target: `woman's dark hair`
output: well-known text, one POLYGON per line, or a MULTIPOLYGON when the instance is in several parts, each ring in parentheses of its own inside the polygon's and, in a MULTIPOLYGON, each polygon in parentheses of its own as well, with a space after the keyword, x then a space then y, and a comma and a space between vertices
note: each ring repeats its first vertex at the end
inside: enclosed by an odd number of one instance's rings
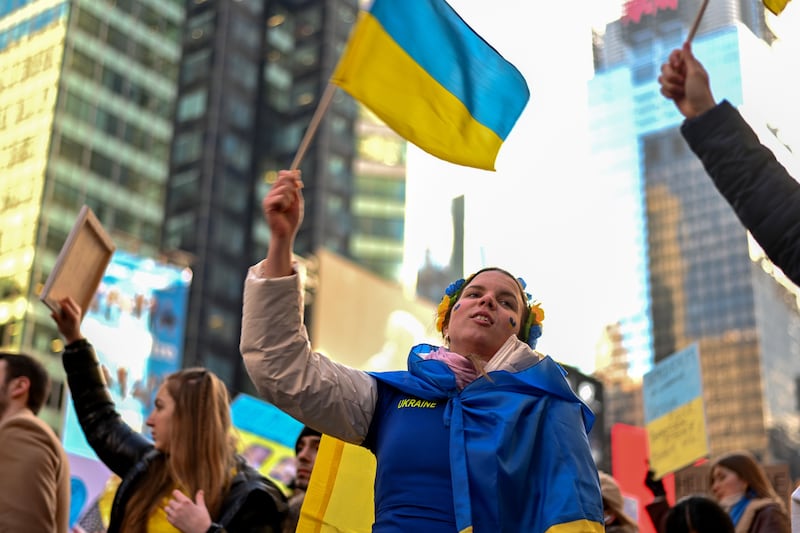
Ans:
POLYGON ((673 507, 668 512, 665 519, 665 533, 735 533, 734 525, 728 513, 715 501, 705 496, 699 495, 691 495, 682 499, 673 507))

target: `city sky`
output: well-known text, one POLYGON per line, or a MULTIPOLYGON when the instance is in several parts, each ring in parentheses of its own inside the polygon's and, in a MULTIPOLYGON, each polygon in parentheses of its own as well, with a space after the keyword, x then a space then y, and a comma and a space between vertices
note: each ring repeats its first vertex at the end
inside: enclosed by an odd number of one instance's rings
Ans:
MULTIPOLYGON (((465 272, 471 272, 483 266, 497 265, 525 278, 534 297, 542 301, 546 314, 539 350, 587 372, 594 370, 595 347, 605 325, 624 317, 634 305, 630 264, 623 259, 633 253, 624 236, 618 236, 620 199, 596 180, 588 165, 587 82, 592 78, 591 27, 602 28, 605 22, 620 17, 621 1, 578 0, 574 2, 531 2, 527 0, 497 0, 490 5, 473 0, 449 0, 452 6, 470 26, 524 74, 531 92, 530 101, 499 153, 495 173, 471 169, 441 161, 409 144, 408 152, 406 279, 411 281, 428 248, 437 264, 447 264, 451 250, 450 200, 463 193, 466 198, 465 272)), ((781 44, 783 53, 796 57, 800 22, 800 8, 792 1, 780 17, 770 17, 770 24, 781 34, 795 38, 781 44)))

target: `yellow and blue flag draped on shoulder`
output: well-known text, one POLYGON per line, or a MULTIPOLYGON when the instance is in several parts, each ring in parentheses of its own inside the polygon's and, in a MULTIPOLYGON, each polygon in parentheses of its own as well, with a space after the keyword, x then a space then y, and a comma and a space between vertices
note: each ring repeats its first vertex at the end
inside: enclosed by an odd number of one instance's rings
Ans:
POLYGON ((452 490, 432 495, 427 487, 438 485, 424 481, 427 470, 408 463, 408 457, 384 455, 386 443, 371 452, 324 436, 301 512, 297 533, 369 533, 373 516, 380 522, 374 530, 395 531, 401 524, 405 531, 430 531, 415 525, 439 523, 436 531, 448 530, 448 509, 452 509, 453 531, 464 533, 495 531, 523 531, 527 533, 600 533, 604 532, 602 499, 597 472, 586 433, 594 422, 594 415, 571 390, 559 365, 549 357, 520 372, 491 371, 491 379, 480 377, 461 391, 457 387, 454 374, 443 362, 422 358, 436 347, 419 344, 409 356, 409 371, 370 373, 387 396, 377 401, 393 406, 402 397, 426 401, 435 416, 443 415, 446 429, 436 435, 425 433, 427 441, 417 442, 421 429, 399 429, 392 435, 410 455, 428 454, 433 447, 447 446, 452 490), (381 461, 388 461, 407 466, 408 475, 376 483, 381 461), (404 492, 402 505, 385 505, 386 494, 404 492), (425 494, 424 505, 414 499, 425 494), (378 506, 374 515, 369 506, 378 506))
POLYGON ((785 8, 790 0, 763 0, 765 7, 770 10, 773 14, 777 15, 781 13, 785 8))
POLYGON ((493 171, 497 153, 528 101, 529 90, 521 73, 472 30, 444 0, 375 0, 370 10, 362 13, 331 80, 370 109, 397 133, 431 154, 454 163, 493 171))

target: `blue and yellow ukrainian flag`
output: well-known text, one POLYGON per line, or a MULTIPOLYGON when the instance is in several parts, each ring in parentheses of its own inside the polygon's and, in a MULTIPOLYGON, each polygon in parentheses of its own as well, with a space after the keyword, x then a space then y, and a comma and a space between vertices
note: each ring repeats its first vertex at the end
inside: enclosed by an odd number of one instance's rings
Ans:
POLYGON ((439 158, 461 165, 492 170, 499 149, 529 100, 529 91, 522 74, 470 28, 444 0, 375 0, 370 10, 362 13, 331 80, 370 109, 401 136, 439 158))
POLYGON ((765 7, 770 10, 773 14, 777 15, 781 13, 785 8, 790 0, 763 0, 765 7))

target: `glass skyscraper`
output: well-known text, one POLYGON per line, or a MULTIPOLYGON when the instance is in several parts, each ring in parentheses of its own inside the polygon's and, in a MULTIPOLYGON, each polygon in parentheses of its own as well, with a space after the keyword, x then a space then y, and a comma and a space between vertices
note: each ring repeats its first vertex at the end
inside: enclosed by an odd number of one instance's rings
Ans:
MULTIPOLYGON (((677 130, 683 120, 672 103, 660 95, 657 80, 660 66, 673 48, 679 48, 696 14, 697 3, 678 0, 658 3, 654 10, 642 10, 643 1, 628 2, 622 19, 614 22, 595 38, 596 77, 591 82, 594 154, 605 178, 627 199, 637 252, 634 271, 640 305, 627 319, 634 327, 621 330, 633 367, 646 371, 652 364, 697 341, 700 351, 709 442, 712 454, 745 448, 765 459, 791 461, 795 475, 799 474, 796 450, 799 443, 796 382, 800 372, 798 329, 800 322, 795 288, 782 283, 751 258, 752 247, 746 232, 677 130)), ((694 53, 708 69, 715 95, 739 106, 758 133, 768 139, 781 117, 768 117, 758 111, 770 95, 758 91, 753 81, 760 74, 759 67, 769 60, 768 44, 775 38, 766 25, 763 3, 756 0, 731 0, 710 4, 693 44, 694 53)), ((785 148, 777 147, 779 157, 790 155, 785 148)))

